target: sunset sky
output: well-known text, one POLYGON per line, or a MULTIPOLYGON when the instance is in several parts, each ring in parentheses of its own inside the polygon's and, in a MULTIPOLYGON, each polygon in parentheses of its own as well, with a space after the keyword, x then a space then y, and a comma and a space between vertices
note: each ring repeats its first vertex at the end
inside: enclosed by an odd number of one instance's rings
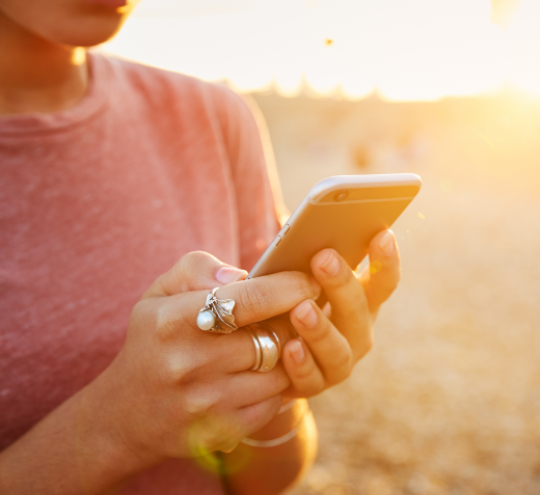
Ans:
POLYGON ((495 91, 508 84, 540 96, 540 2, 536 0, 502 0, 519 8, 506 28, 492 23, 491 0, 143 0, 118 36, 102 49, 136 60, 210 80, 226 80, 240 91, 262 91, 272 86, 284 96, 294 96, 302 90, 321 96, 332 94, 352 99, 361 98, 375 91, 388 100, 432 100, 447 96, 469 95, 495 91))

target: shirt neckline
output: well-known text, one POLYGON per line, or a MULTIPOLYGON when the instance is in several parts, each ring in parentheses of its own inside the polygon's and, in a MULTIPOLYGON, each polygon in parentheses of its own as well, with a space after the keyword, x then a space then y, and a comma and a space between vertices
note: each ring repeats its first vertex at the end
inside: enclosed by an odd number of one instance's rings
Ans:
POLYGON ((30 113, 0 116, 0 135, 16 136, 47 133, 52 133, 65 130, 82 123, 86 121, 101 111, 106 103, 110 73, 106 58, 99 54, 87 53, 87 58, 89 66, 89 83, 86 93, 77 105, 67 110, 51 113, 30 113))

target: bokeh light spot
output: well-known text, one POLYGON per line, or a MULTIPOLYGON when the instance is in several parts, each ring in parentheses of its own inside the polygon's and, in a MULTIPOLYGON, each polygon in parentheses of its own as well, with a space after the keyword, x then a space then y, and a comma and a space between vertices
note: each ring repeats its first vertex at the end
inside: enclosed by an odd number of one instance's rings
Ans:
POLYGON ((381 263, 379 261, 375 261, 371 263, 370 264, 370 274, 374 274, 380 271, 382 267, 381 263))

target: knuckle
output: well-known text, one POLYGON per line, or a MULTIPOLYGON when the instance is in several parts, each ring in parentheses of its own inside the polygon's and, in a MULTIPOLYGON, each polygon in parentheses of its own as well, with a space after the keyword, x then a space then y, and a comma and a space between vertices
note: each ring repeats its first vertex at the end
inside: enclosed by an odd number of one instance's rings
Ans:
POLYGON ((319 394, 324 390, 325 384, 324 378, 320 372, 315 368, 314 364, 303 366, 295 370, 293 381, 294 387, 304 396, 308 397, 319 394))
POLYGON ((166 303, 157 308, 156 321, 156 334, 159 340, 163 342, 167 342, 177 335, 179 328, 179 320, 177 311, 173 311, 172 304, 166 303))
POLYGON ((215 389, 209 391, 207 387, 201 391, 201 387, 194 387, 195 391, 189 394, 185 402, 185 409, 188 414, 194 418, 198 418, 206 416, 214 410, 219 402, 219 391, 215 389))
POLYGON ((352 371, 352 356, 350 350, 336 350, 331 360, 326 367, 328 377, 328 381, 334 384, 340 383, 349 377, 352 371))
POLYGON ((321 393, 325 390, 325 384, 324 380, 321 376, 319 379, 313 381, 308 388, 307 387, 303 394, 307 396, 305 397, 311 397, 317 395, 321 393))
POLYGON ((313 365, 305 365, 307 366, 302 366, 299 368, 295 370, 295 381, 306 382, 308 382, 314 379, 315 375, 315 370, 313 365))
POLYGON ((186 282, 189 278, 190 268, 200 263, 200 256, 201 252, 195 251, 194 252, 190 252, 181 257, 179 261, 174 265, 173 270, 173 274, 177 282, 182 289, 182 290, 186 290, 186 282))
POLYGON ((199 374, 202 367, 200 362, 193 356, 186 356, 185 354, 175 353, 169 353, 166 357, 162 359, 162 374, 163 378, 168 384, 176 386, 180 385, 187 386, 197 381, 197 377, 199 374))
POLYGON ((323 345, 330 335, 330 329, 328 325, 321 326, 317 325, 309 330, 309 335, 302 338, 306 338, 306 340, 309 340, 310 344, 314 345, 319 346, 323 345))
POLYGON ((173 317, 171 313, 170 309, 167 304, 163 304, 157 311, 156 320, 156 334, 159 340, 164 341, 168 341, 173 334, 176 326, 176 321, 173 317))
POLYGON ((173 267, 173 275, 181 289, 183 291, 195 290, 199 288, 195 282, 193 275, 207 272, 204 268, 209 266, 212 261, 218 262, 216 258, 209 254, 203 251, 193 251, 184 255, 173 267))
POLYGON ((189 265, 197 270, 201 269, 206 266, 217 264, 221 264, 218 259, 212 255, 204 251, 194 251, 190 253, 190 261, 189 265))
POLYGON ((370 334, 365 337, 356 350, 355 355, 356 361, 358 361, 367 355, 372 349, 374 345, 374 343, 373 336, 370 334))
POLYGON ((181 258, 172 268, 172 273, 173 277, 178 285, 182 291, 185 291, 185 281, 187 277, 187 268, 189 265, 190 255, 193 253, 188 253, 181 258))
POLYGON ((192 265, 200 264, 208 259, 211 255, 203 251, 192 251, 187 253, 180 259, 179 264, 192 265))
POLYGON ((358 303, 349 305, 340 308, 340 321, 353 322, 360 322, 361 325, 367 320, 369 315, 367 305, 358 303))
POLYGON ((131 313, 130 318, 130 327, 132 323, 145 318, 145 316, 148 312, 151 304, 147 299, 140 299, 134 306, 131 313))
POLYGON ((292 284, 292 288, 295 294, 297 294, 301 300, 310 298, 313 294, 313 286, 308 275, 303 273, 301 273, 293 277, 292 284))

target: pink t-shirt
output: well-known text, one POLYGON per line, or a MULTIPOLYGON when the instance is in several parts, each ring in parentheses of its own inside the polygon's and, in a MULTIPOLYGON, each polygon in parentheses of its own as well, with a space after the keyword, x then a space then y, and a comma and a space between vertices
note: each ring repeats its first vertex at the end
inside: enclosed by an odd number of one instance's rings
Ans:
MULTIPOLYGON (((148 286, 187 252, 204 249, 228 263, 250 269, 279 228, 259 133, 254 119, 244 101, 223 86, 205 83, 193 78, 93 54, 90 59, 92 81, 87 95, 76 108, 56 114, 15 115, 0 119, 0 450, 7 447, 53 409, 92 380, 109 365, 122 346, 131 309, 148 286)), ((123 489, 122 494, 222 494, 219 480, 199 468, 196 461, 176 459, 136 477, 123 489)))

